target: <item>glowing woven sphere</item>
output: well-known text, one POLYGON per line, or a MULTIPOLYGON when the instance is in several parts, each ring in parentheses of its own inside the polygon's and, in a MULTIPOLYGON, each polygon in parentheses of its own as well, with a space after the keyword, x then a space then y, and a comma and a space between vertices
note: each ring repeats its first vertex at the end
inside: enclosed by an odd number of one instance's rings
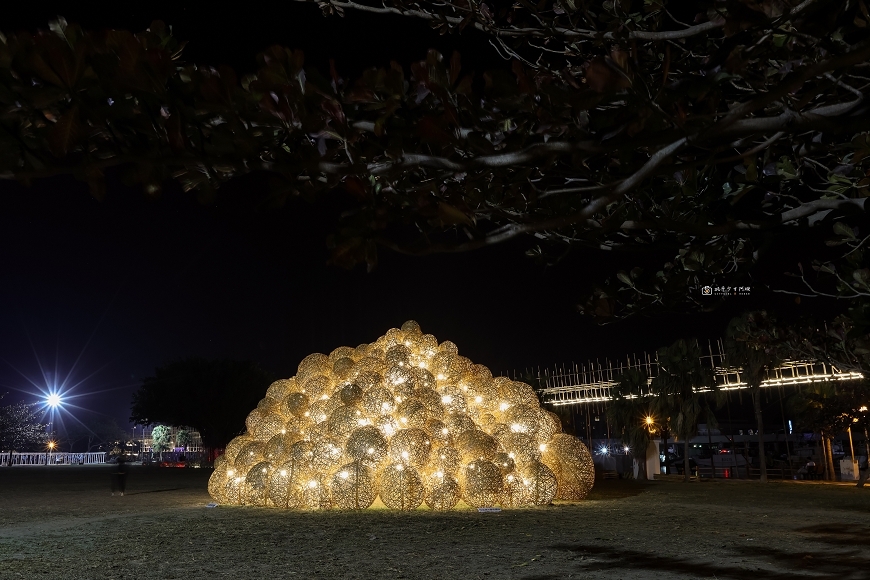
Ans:
POLYGON ((380 478, 380 498, 386 506, 395 509, 405 511, 413 510, 420 506, 424 499, 425 489, 421 478, 417 470, 411 467, 399 463, 386 467, 383 471, 380 478))
POLYGON ((223 501, 224 489, 226 485, 227 475, 227 469, 226 462, 223 462, 223 465, 218 466, 216 461, 216 465, 208 481, 208 493, 213 498, 223 501))
POLYGON ((493 378, 489 369, 459 355, 457 345, 422 332, 418 323, 410 320, 400 328, 392 328, 373 343, 338 347, 328 354, 314 353, 301 361, 295 377, 273 382, 246 420, 246 433, 230 441, 208 481, 209 494, 218 502, 295 509, 365 509, 379 496, 387 507, 400 510, 416 509, 423 502, 433 510, 452 509, 462 497, 469 506, 532 506, 558 499, 585 498, 594 480, 594 468, 588 450, 578 439, 564 434, 558 416, 541 408, 531 386, 505 377, 493 378))
POLYGON ((344 385, 337 390, 337 395, 342 404, 355 407, 361 402, 363 394, 363 389, 357 383, 353 383, 344 385))
POLYGON ((353 360, 348 357, 344 357, 337 360, 334 364, 332 370, 332 376, 338 380, 342 380, 352 375, 355 365, 353 360))
POLYGON ((360 461, 355 461, 339 468, 333 476, 330 484, 331 498, 335 507, 342 509, 364 509, 371 506, 378 494, 376 476, 372 469, 360 461))
POLYGON ((247 474, 245 480, 244 497, 244 503, 248 505, 266 505, 268 498, 269 483, 272 466, 268 461, 264 461, 258 463, 251 467, 247 474))
POLYGON ((494 457, 498 450, 498 441, 488 434, 483 431, 475 429, 471 429, 463 432, 456 438, 456 446, 460 452, 464 461, 471 461, 479 458, 490 459, 494 457))
POLYGON ((562 431, 561 422, 558 416, 554 413, 542 409, 538 409, 539 415, 538 430, 534 437, 541 443, 547 443, 553 436, 562 431))
POLYGON ((539 408, 524 404, 510 407, 505 413, 505 422, 513 432, 525 433, 533 436, 538 432, 540 419, 539 408))
POLYGON ((453 476, 457 475, 462 464, 462 457, 460 453, 457 449, 449 447, 442 447, 430 453, 430 462, 427 470, 432 473, 439 472, 453 476))
POLYGON ((444 407, 442 401, 442 396, 434 390, 427 388, 420 388, 415 390, 414 396, 428 411, 430 418, 435 419, 441 419, 444 415, 444 407))
POLYGON ((463 500, 472 507, 489 507, 499 504, 503 487, 503 477, 498 467, 494 463, 481 459, 468 464, 464 470, 463 487, 463 500))
POLYGON ((395 407, 395 400, 392 392, 385 388, 381 387, 376 387, 366 391, 363 395, 361 403, 363 409, 368 415, 373 417, 391 413, 395 407))
POLYGON ((296 380, 300 383, 304 383, 308 379, 313 376, 326 374, 331 368, 331 364, 327 356, 319 353, 315 353, 304 358, 300 363, 297 372, 296 380))
POLYGON ((415 398, 409 398, 401 402, 398 407, 397 412, 399 416, 400 423, 408 427, 414 428, 425 429, 428 423, 430 416, 427 408, 420 401, 415 398))
POLYGON ((296 383, 295 379, 282 379, 272 383, 266 393, 266 398, 271 399, 275 401, 280 402, 288 395, 296 390, 296 383))
POLYGON ((324 375, 316 375, 305 381, 302 386, 302 392, 308 395, 312 401, 319 399, 322 395, 331 393, 333 389, 333 384, 331 379, 324 375))
POLYGON ((354 407, 342 405, 334 410, 328 419, 330 436, 340 439, 346 439, 360 424, 362 417, 361 411, 354 407))
POLYGON ((523 466, 520 472, 523 482, 527 489, 530 500, 533 505, 548 505, 556 496, 558 483, 555 474, 544 464, 537 461, 533 461, 523 466))
POLYGON ((591 455, 585 445, 576 438, 566 434, 561 433, 555 435, 544 447, 542 460, 556 474, 559 484, 557 499, 572 500, 579 500, 585 498, 594 483, 595 476, 593 463, 591 455))
POLYGON ((442 511, 454 508, 461 498, 461 489, 457 480, 450 475, 442 472, 435 472, 429 479, 426 484, 424 500, 427 506, 434 510, 442 511))
POLYGON ((525 433, 509 432, 500 437, 499 440, 504 451, 518 464, 525 464, 540 459, 540 446, 535 439, 525 433))
POLYGON ((234 462, 235 468, 241 472, 246 473, 249 468, 264 458, 264 450, 265 444, 261 442, 253 441, 245 444, 239 451, 234 462))
POLYGON ((287 509, 302 507, 302 487, 305 482, 302 478, 303 474, 301 470, 295 461, 289 461, 280 465, 270 473, 269 488, 269 500, 271 505, 287 509))
POLYGON ((293 444, 302 439, 304 437, 299 433, 294 431, 279 433, 275 435, 267 441, 264 447, 263 454, 266 459, 271 462, 282 461, 287 457, 293 444))
POLYGON ((300 392, 298 393, 292 393, 286 396, 282 403, 281 407, 285 414, 291 415, 297 417, 302 417, 308 411, 310 404, 310 396, 300 392))
POLYGON ((431 443, 429 439, 429 435, 421 429, 412 428, 398 431, 390 440, 389 449, 389 454, 390 458, 394 463, 414 466, 415 467, 422 467, 428 462, 431 449, 431 443))

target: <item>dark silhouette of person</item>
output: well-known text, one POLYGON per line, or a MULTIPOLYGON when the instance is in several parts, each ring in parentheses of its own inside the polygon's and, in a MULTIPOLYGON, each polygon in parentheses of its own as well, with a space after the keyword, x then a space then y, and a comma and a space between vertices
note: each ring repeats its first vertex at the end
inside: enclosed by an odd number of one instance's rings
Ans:
POLYGON ((122 497, 124 495, 126 484, 126 480, 128 467, 126 463, 126 459, 122 454, 118 458, 116 466, 116 470, 113 475, 112 484, 112 495, 114 496, 117 490, 122 497))

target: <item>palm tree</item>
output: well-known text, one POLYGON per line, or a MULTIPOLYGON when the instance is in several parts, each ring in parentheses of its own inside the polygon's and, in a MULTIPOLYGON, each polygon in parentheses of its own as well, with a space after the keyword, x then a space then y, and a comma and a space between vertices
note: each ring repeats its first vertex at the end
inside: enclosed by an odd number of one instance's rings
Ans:
POLYGON ((680 339, 670 346, 659 349, 657 354, 658 364, 658 374, 650 383, 651 392, 655 395, 653 408, 656 414, 667 418, 667 423, 671 431, 684 442, 684 481, 688 482, 690 474, 689 451, 689 439, 697 433, 697 426, 701 419, 712 415, 709 393, 714 389, 715 384, 712 371, 701 364, 701 350, 696 340, 680 339))
POLYGON ((634 458, 640 464, 643 478, 647 479, 646 462, 646 454, 651 440, 652 402, 649 396, 649 383, 647 375, 642 369, 629 369, 619 377, 619 383, 610 391, 613 398, 607 408, 607 417, 616 430, 620 432, 622 443, 630 449, 634 458))
POLYGON ((760 388, 766 371, 774 369, 782 362, 783 342, 780 330, 776 325, 774 319, 764 311, 746 312, 730 321, 726 332, 725 349, 726 363, 732 367, 739 367, 741 377, 746 381, 752 397, 759 441, 759 459, 761 475, 761 482, 767 482, 766 457, 764 451, 764 435, 760 388))

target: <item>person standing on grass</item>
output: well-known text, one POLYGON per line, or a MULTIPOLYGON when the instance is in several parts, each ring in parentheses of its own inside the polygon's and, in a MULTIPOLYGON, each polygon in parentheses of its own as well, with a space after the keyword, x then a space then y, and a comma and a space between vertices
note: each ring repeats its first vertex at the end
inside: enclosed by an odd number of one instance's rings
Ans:
POLYGON ((116 491, 118 491, 122 497, 125 491, 127 471, 126 459, 124 455, 119 455, 117 462, 117 469, 113 475, 112 484, 112 495, 114 496, 116 491))

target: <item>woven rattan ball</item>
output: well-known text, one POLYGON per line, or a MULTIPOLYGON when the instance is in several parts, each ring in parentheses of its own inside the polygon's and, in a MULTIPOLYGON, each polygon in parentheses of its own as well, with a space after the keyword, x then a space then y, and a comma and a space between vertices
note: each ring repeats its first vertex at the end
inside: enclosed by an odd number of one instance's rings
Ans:
POLYGON ((395 405, 394 395, 388 389, 381 387, 375 387, 364 392, 361 403, 362 408, 370 417, 374 417, 393 412, 395 405))
POLYGON ((301 490, 303 483, 301 471, 293 460, 281 464, 270 472, 269 489, 269 495, 270 503, 276 507, 287 508, 291 509, 300 507, 302 499, 301 496, 301 490))
POLYGON ((365 509, 371 506, 378 494, 377 483, 375 473, 371 468, 359 461, 355 461, 339 468, 332 477, 330 484, 331 499, 335 507, 342 509, 365 509))
POLYGON ((285 428, 286 422, 283 415, 276 411, 267 415, 263 416, 261 420, 254 424, 253 430, 249 430, 249 433, 254 440, 263 442, 267 441, 277 434, 281 433, 285 428))
POLYGON ((511 431, 523 433, 534 436, 538 432, 540 419, 539 407, 533 407, 529 405, 514 405, 507 410, 504 415, 504 422, 509 425, 511 431))
POLYGON ((504 476, 515 470, 515 461, 507 452, 500 452, 493 455, 492 462, 497 465, 503 474, 504 476))
POLYGON ((331 364, 328 357, 321 353, 314 353, 304 358, 300 363, 298 367, 296 379, 300 384, 304 384, 305 380, 313 376, 326 373, 331 369, 331 364))
POLYGON ((411 396, 414 392, 414 381, 409 367, 392 366, 385 372, 385 385, 396 395, 401 396, 406 398, 411 396))
POLYGON ((245 479, 244 472, 240 472, 235 470, 228 470, 223 493, 223 502, 228 504, 243 505, 245 498, 245 479))
POLYGON ((302 483, 300 497, 301 495, 300 508, 305 509, 313 510, 320 509, 330 509, 332 506, 332 502, 329 483, 331 478, 325 475, 318 474, 302 483))
POLYGON ((493 458, 498 451, 498 444, 497 440, 488 434, 480 430, 475 429, 471 429, 462 432, 456 438, 456 447, 460 452, 464 462, 472 461, 479 458, 488 459, 493 458))
POLYGON ((518 405, 530 405, 537 408, 540 404, 533 388, 528 384, 517 381, 508 381, 499 383, 499 395, 501 399, 508 402, 511 406, 518 405))
POLYGON ((307 394, 301 393, 291 393, 284 399, 281 406, 282 410, 285 414, 297 417, 302 417, 306 411, 308 411, 310 404, 310 398, 307 394))
POLYGON ((426 407, 417 398, 411 398, 402 401, 399 405, 396 413, 399 417, 400 424, 412 428, 426 429, 429 418, 429 413, 426 407))
POLYGON ((463 413, 452 413, 444 415, 444 423, 452 434, 459 434, 465 431, 475 429, 476 425, 471 417, 463 413))
POLYGON ((343 357, 335 361, 332 368, 332 376, 337 380, 343 380, 352 375, 355 364, 352 358, 347 357, 343 357))
POLYGON ((311 449, 312 452, 310 465, 313 472, 322 475, 330 473, 342 463, 343 449, 342 443, 336 440, 324 438, 318 441, 313 441, 311 449))
POLYGON ((461 388, 454 386, 444 386, 440 391, 441 397, 441 401, 447 413, 465 413, 467 409, 465 396, 461 388))
POLYGON ((373 466, 378 466, 387 458, 388 452, 388 443, 382 432, 376 426, 363 426, 356 429, 350 434, 345 445, 345 455, 356 461, 362 461, 373 466))
POLYGON ((499 441, 503 450, 519 465, 523 465, 529 462, 539 460, 541 456, 540 453, 539 445, 535 439, 524 433, 512 432, 508 432, 499 437, 499 441))
POLYGON ((421 402, 426 408, 431 419, 441 420, 445 413, 443 404, 441 401, 441 395, 432 389, 415 389, 414 398, 421 402))
POLYGON ((295 431, 286 431, 283 433, 278 433, 266 442, 263 452, 265 459, 273 463, 283 462, 287 459, 291 446, 295 443, 303 438, 301 434, 295 431))
POLYGON ((302 392, 308 395, 312 401, 318 400, 322 395, 331 393, 333 391, 334 387, 332 380, 327 376, 323 375, 315 375, 305 381, 302 385, 302 392))
POLYGON ((481 380, 488 381, 492 379, 492 375, 490 369, 484 365, 478 364, 471 364, 465 373, 465 376, 469 378, 473 378, 481 380))
POLYGON ((529 489, 528 485, 524 483, 522 478, 517 472, 510 472, 504 475, 502 494, 500 500, 501 505, 506 508, 524 507, 534 505, 529 489))
POLYGON ((355 357, 356 349, 352 347, 346 346, 335 348, 328 356, 330 363, 334 365, 335 362, 342 358, 349 358, 354 359, 355 357))
POLYGON ((426 471, 431 473, 440 472, 453 476, 457 475, 462 464, 461 454, 457 449, 450 447, 442 447, 430 453, 430 461, 427 467, 426 471))
POLYGON ((229 465, 233 464, 240 450, 248 443, 253 440, 247 435, 240 435, 242 436, 235 437, 225 448, 223 456, 229 465))
POLYGON ((385 354, 384 360, 389 367, 395 366, 404 367, 410 366, 411 351, 405 344, 398 344, 388 349, 385 354))
POLYGON ((556 497, 558 484, 556 476, 550 468, 544 464, 538 461, 532 461, 522 467, 519 472, 523 479, 523 483, 527 487, 530 500, 533 505, 547 505, 556 497))
POLYGON ((245 444, 239 451, 233 464, 236 470, 243 475, 255 464, 265 458, 263 454, 265 445, 263 442, 252 441, 245 444))
POLYGON ((447 340, 442 342, 441 342, 438 348, 439 352, 453 354, 458 354, 458 348, 456 344, 451 341, 447 340))
POLYGON ((433 448, 452 445, 454 440, 453 436, 450 431, 444 423, 436 419, 429 419, 426 424, 426 428, 425 429, 430 435, 433 448))
POLYGON ((310 417, 309 417, 314 424, 320 423, 328 420, 333 411, 342 405, 341 400, 335 396, 335 398, 322 395, 321 398, 313 402, 309 408, 310 417))
POLYGON ((378 428, 387 438, 391 437, 401 428, 398 421, 391 415, 381 415, 373 421, 374 426, 378 428))
POLYGON ((212 473, 209 478, 207 489, 210 497, 219 503, 225 503, 224 494, 228 469, 224 460, 221 465, 217 465, 217 460, 216 465, 212 473))
POLYGON ((287 462, 294 464, 294 472, 302 476, 307 476, 312 474, 313 442, 306 440, 301 440, 293 444, 290 449, 287 462))
POLYGON ((294 392, 297 388, 295 379, 282 379, 272 383, 267 390, 265 397, 277 402, 283 401, 287 395, 294 392))
POLYGON ((256 505, 263 506, 267 505, 269 487, 270 473, 273 465, 267 461, 263 461, 256 464, 250 468, 245 478, 244 499, 244 503, 248 505, 256 505))
POLYGON ((462 479, 463 498, 466 503, 473 507, 485 507, 497 505, 500 501, 503 484, 503 477, 498 467, 490 461, 480 459, 469 463, 463 471, 464 475, 462 479))
POLYGON ((331 414, 328 420, 329 430, 330 435, 337 439, 344 440, 358 427, 362 418, 361 411, 354 407, 344 405, 335 409, 331 414))
POLYGON ((572 500, 579 500, 584 498, 592 487, 595 479, 594 464, 591 456, 586 446, 575 437, 562 433, 555 435, 545 446, 542 460, 557 476, 559 483, 557 499, 572 500))
POLYGON ((415 390, 428 389, 433 391, 437 389, 437 382, 431 372, 424 368, 417 366, 410 369, 413 379, 415 390))
POLYGON ((429 477, 426 483, 424 501, 429 508, 439 511, 449 510, 454 508, 461 498, 461 489, 457 480, 450 475, 442 472, 436 472, 429 477))
POLYGON ((425 490, 422 479, 417 470, 412 467, 399 463, 389 466, 384 469, 380 477, 380 490, 379 494, 382 502, 388 507, 399 510, 408 511, 415 509, 421 505, 425 494, 425 490))
POLYGON ((558 416, 554 413, 541 409, 537 409, 539 417, 538 422, 539 429, 535 434, 536 440, 540 443, 545 443, 552 439, 553 436, 562 431, 561 422, 558 416))
POLYGON ((363 394, 363 389, 357 383, 353 383, 349 384, 346 384, 342 386, 337 390, 336 395, 343 405, 350 406, 356 406, 360 404, 363 394))
POLYGON ((420 326, 415 320, 409 320, 402 324, 401 329, 405 334, 406 336, 411 335, 421 335, 422 331, 420 326))
POLYGON ((501 442, 502 437, 507 434, 512 432, 508 425, 504 423, 497 423, 499 422, 487 426, 486 430, 494 437, 501 442))
POLYGON ((421 429, 412 428, 399 430, 390 440, 389 445, 389 454, 390 458, 393 463, 400 463, 413 466, 418 468, 424 466, 428 462, 431 449, 431 442, 427 433, 421 429))
MULTIPOLYGON (((357 374, 354 379, 354 383, 360 386, 364 393, 369 390, 383 386, 383 376, 381 372, 371 371, 365 371, 357 374)), ((360 364, 364 361, 361 361, 357 364, 360 364)))

